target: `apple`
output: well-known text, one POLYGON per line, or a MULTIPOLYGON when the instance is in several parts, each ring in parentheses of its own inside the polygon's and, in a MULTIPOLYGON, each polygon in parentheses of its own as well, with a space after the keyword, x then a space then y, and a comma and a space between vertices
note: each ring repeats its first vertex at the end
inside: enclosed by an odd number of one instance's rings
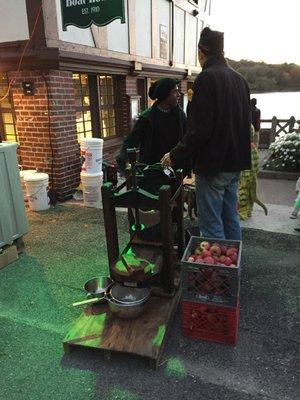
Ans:
POLYGON ((224 263, 226 266, 230 266, 232 263, 232 261, 230 257, 226 257, 224 263))
POLYGON ((198 255, 198 256, 195 257, 195 262, 198 263, 202 263, 203 261, 202 257, 198 255))
POLYGON ((237 262, 238 257, 237 253, 234 253, 230 255, 230 259, 231 259, 233 264, 236 264, 237 262))
POLYGON ((238 250, 237 248, 233 247, 229 248, 228 247, 226 254, 228 257, 231 257, 232 254, 237 254, 238 250))
POLYGON ((221 254, 224 255, 226 255, 227 249, 227 247, 223 245, 220 245, 221 250, 221 254))
POLYGON ((221 255, 219 258, 219 262, 222 264, 224 264, 227 257, 225 255, 221 255))
POLYGON ((202 257, 203 259, 209 256, 213 256, 212 255, 210 251, 211 250, 205 250, 207 249, 203 250, 202 257))
POLYGON ((207 264, 215 264, 214 258, 210 256, 206 256, 208 257, 203 258, 203 262, 207 264))
POLYGON ((201 255, 203 250, 202 249, 198 247, 197 249, 196 247, 195 254, 196 255, 201 255))
POLYGON ((206 241, 203 241, 199 244, 201 245, 199 245, 202 250, 207 249, 207 251, 210 247, 210 243, 206 241))
POLYGON ((219 257, 220 256, 222 252, 220 246, 217 244, 213 244, 210 248, 211 255, 217 257, 219 257))
POLYGON ((190 262, 194 262, 195 260, 194 256, 190 256, 190 258, 189 256, 187 261, 190 262))

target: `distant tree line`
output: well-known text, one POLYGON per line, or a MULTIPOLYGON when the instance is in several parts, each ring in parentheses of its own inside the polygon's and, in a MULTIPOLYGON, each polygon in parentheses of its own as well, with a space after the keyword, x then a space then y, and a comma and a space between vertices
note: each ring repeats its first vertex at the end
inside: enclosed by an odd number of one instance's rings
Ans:
POLYGON ((238 71, 247 81, 250 87, 251 92, 287 91, 300 90, 300 65, 284 63, 285 64, 267 64, 263 62, 257 62, 245 60, 236 61, 228 59, 228 61, 232 68, 238 71))

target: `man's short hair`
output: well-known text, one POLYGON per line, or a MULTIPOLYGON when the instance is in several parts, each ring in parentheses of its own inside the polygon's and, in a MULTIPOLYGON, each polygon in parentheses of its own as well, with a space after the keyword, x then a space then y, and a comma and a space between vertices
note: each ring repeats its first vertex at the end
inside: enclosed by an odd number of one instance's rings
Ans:
POLYGON ((199 44, 198 42, 198 47, 204 54, 208 56, 219 55, 223 55, 224 53, 224 34, 223 32, 215 31, 211 30, 209 27, 205 27, 202 31, 200 37, 199 44))

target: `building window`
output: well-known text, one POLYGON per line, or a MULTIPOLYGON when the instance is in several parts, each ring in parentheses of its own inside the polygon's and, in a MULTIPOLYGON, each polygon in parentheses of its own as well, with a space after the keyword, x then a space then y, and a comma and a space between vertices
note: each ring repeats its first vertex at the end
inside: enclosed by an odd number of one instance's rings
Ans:
POLYGON ((73 74, 73 78, 75 95, 76 121, 76 127, 78 140, 79 142, 84 138, 92 138, 92 129, 91 114, 90 103, 89 82, 87 74, 73 74))
MULTIPOLYGON (((17 142, 18 140, 17 131, 15 123, 15 117, 10 92, 5 99, 0 102, 0 134, 4 140, 17 142)), ((6 74, 0 74, 0 99, 7 93, 8 87, 8 79, 6 74)))
POLYGON ((114 86, 113 77, 108 75, 98 75, 99 96, 100 116, 100 121, 101 137, 104 138, 112 137, 117 135, 116 125, 115 106, 115 101, 114 86))

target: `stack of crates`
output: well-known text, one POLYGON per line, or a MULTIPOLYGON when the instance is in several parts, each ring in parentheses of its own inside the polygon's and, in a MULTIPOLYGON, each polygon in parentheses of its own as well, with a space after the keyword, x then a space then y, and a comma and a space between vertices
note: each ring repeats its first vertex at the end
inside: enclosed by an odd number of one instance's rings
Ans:
POLYGON ((241 267, 240 263, 242 246, 241 241, 214 239, 196 236, 191 236, 182 258, 182 322, 184 335, 190 337, 222 343, 236 345, 239 319, 239 302, 241 267), (237 251, 236 255, 237 261, 229 266, 221 265, 221 261, 216 259, 216 264, 209 264, 204 262, 201 257, 197 258, 196 262, 188 261, 190 257, 194 255, 198 246, 203 242, 216 243, 221 246, 222 250, 234 247, 237 251))

